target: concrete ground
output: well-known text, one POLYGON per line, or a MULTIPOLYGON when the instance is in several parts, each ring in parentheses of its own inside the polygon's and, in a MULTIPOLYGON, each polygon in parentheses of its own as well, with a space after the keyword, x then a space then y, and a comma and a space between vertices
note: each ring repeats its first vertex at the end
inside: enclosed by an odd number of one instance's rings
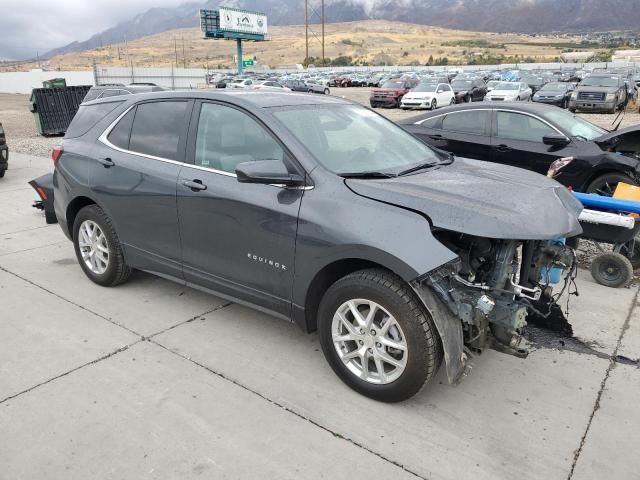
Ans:
POLYGON ((315 335, 304 335, 292 324, 146 274, 136 274, 129 283, 113 289, 98 287, 85 278, 76 261, 73 249, 56 225, 46 226, 42 214, 30 207, 35 194, 25 182, 52 169, 50 159, 14 154, 6 176, 0 183, 0 479, 183 479, 194 478, 267 479, 363 478, 486 479, 636 479, 640 470, 640 411, 637 406, 640 395, 640 319, 637 307, 638 287, 615 290, 595 285, 587 272, 579 272, 579 297, 573 297, 569 312, 576 338, 562 338, 552 334, 533 335, 536 350, 525 360, 490 351, 478 358, 470 375, 457 387, 444 385, 441 374, 419 395, 402 404, 381 404, 358 395, 343 385, 324 361, 315 335))

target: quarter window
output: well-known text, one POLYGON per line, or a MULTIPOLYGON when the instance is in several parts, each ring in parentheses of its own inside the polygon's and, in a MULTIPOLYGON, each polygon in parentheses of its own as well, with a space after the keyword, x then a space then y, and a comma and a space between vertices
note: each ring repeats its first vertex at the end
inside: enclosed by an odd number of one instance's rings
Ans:
POLYGON ((486 110, 470 110, 468 111, 452 113, 445 116, 443 120, 442 127, 443 130, 481 135, 485 134, 485 128, 489 118, 489 112, 486 110))
POLYGON ((234 173, 237 165, 244 162, 268 160, 283 160, 284 151, 268 132, 256 121, 248 115, 236 109, 218 104, 203 103, 201 108, 196 139, 195 164, 197 165, 227 172, 234 173))
POLYGON ((175 160, 177 158, 180 133, 183 128, 187 105, 187 101, 160 101, 162 102, 145 103, 139 104, 133 121, 129 149, 134 152, 175 160))
POLYGON ((129 149, 129 139, 135 113, 135 108, 133 108, 123 117, 120 120, 111 131, 107 138, 114 145, 120 148, 127 150, 129 149))
POLYGON ((559 133, 543 122, 535 118, 528 115, 512 112, 497 111, 497 121, 496 136, 500 138, 524 141, 538 142, 542 142, 542 138, 546 135, 551 135, 559 133))

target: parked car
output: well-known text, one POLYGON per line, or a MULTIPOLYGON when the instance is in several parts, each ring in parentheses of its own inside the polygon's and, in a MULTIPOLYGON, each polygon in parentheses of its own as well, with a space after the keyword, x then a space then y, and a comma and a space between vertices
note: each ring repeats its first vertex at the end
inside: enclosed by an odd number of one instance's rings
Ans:
POLYGON ((520 81, 526 84, 531 90, 533 94, 538 90, 544 86, 549 80, 549 78, 553 79, 552 77, 548 77, 539 75, 534 75, 530 74, 521 76, 520 81))
POLYGON ((125 85, 115 84, 109 85, 100 85, 91 87, 85 96, 82 102, 86 102, 101 98, 142 93, 146 93, 165 90, 163 88, 156 85, 136 84, 125 85))
POLYGON ((503 166, 479 165, 430 148, 387 119, 363 107, 335 97, 269 92, 260 95, 181 91, 94 102, 82 105, 61 145, 54 150, 54 204, 59 225, 73 244, 80 267, 92 282, 111 287, 127 281, 133 269, 149 271, 185 285, 191 285, 293 321, 307 331, 317 330, 324 354, 337 375, 354 390, 381 401, 401 401, 414 395, 434 376, 444 358, 447 381, 456 381, 465 371, 468 348, 478 351, 490 345, 501 351, 523 356, 519 334, 530 308, 546 311, 555 305, 546 285, 540 286, 545 268, 560 268, 568 278, 575 273, 572 249, 553 241, 581 232, 577 216, 582 207, 565 188, 548 178, 503 166))
POLYGON ((619 108, 623 108, 626 104, 627 96, 627 87, 623 78, 619 75, 603 73, 590 74, 579 83, 570 98, 569 109, 573 112, 580 110, 593 111, 605 111, 611 113, 615 113, 619 108))
POLYGON ((486 83, 487 88, 487 92, 489 92, 493 90, 497 84, 501 83, 501 81, 499 80, 491 80, 486 83))
POLYGON ((399 122, 410 132, 429 144, 446 151, 469 158, 514 166, 545 174, 554 161, 562 159, 565 164, 556 180, 576 191, 594 193, 611 196, 620 181, 634 185, 640 183, 640 126, 609 132, 568 111, 551 106, 532 103, 484 103, 477 105, 464 105, 445 108, 437 112, 430 112, 399 122))
POLYGON ((295 92, 303 92, 308 93, 310 90, 309 86, 303 80, 289 79, 284 84, 284 86, 295 92))
POLYGON ((249 89, 253 88, 254 81, 250 78, 236 78, 226 84, 226 88, 233 89, 249 89))
POLYGON ((491 92, 487 93, 483 100, 487 101, 530 101, 532 94, 532 89, 524 82, 500 82, 495 86, 491 92))
POLYGON ((279 83, 275 81, 269 80, 262 81, 258 81, 253 84, 252 87, 253 90, 266 91, 292 91, 288 87, 284 86, 279 83))
POLYGON ((4 177, 7 169, 8 169, 9 149, 6 140, 6 135, 1 122, 0 125, 0 178, 4 177))
POLYGON ((323 94, 327 95, 331 93, 329 87, 322 84, 314 80, 308 80, 305 82, 308 88, 308 92, 311 93, 316 93, 323 94))
POLYGON ((429 109, 434 110, 440 106, 447 106, 455 103, 453 91, 448 83, 420 83, 409 92, 402 97, 401 104, 401 109, 429 109))
POLYGON ((475 101, 482 101, 487 93, 487 87, 483 80, 479 79, 461 79, 463 80, 454 79, 451 83, 451 87, 454 91, 456 103, 459 103, 475 101))
POLYGON ((533 95, 532 100, 533 102, 549 104, 558 106, 562 108, 568 108, 570 98, 574 88, 574 84, 567 82, 550 82, 545 85, 533 95))
POLYGON ((403 96, 411 90, 415 85, 413 81, 400 79, 394 79, 384 83, 381 88, 372 88, 370 95, 370 105, 372 108, 381 107, 399 108, 401 104, 403 96))

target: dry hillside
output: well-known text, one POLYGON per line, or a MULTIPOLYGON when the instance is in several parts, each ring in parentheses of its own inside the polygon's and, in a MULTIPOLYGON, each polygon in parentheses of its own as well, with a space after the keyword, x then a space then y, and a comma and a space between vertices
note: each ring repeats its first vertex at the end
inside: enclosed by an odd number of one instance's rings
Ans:
MULTIPOLYGON (((448 57, 450 62, 460 62, 476 55, 485 54, 532 57, 539 61, 552 61, 562 50, 555 44, 580 41, 572 37, 542 36, 473 32, 382 20, 363 21, 327 24, 325 32, 325 53, 326 57, 351 56, 356 60, 376 64, 425 64, 429 57, 448 57)), ((87 69, 95 62, 101 65, 169 66, 177 61, 178 65, 187 67, 222 66, 231 67, 236 46, 234 42, 219 40, 203 40, 197 27, 170 31, 153 35, 129 42, 111 45, 82 52, 59 55, 42 64, 44 68, 66 70, 87 69)), ((259 64, 273 67, 303 62, 305 55, 305 33, 304 26, 271 27, 269 42, 245 43, 245 54, 257 57, 259 64)), ((310 56, 317 57, 321 55, 320 40, 310 33, 310 56)), ((24 63, 19 66, 21 70, 37 67, 34 63, 24 63)), ((315 25, 311 28, 319 35, 320 26, 315 25)))

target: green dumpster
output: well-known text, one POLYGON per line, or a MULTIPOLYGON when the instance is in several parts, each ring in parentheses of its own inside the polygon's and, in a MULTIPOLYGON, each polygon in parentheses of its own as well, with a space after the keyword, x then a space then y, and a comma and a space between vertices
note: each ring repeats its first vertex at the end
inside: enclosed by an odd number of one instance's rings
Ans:
POLYGON ((59 88, 66 87, 66 79, 64 78, 54 78, 52 79, 43 81, 43 88, 59 88))

